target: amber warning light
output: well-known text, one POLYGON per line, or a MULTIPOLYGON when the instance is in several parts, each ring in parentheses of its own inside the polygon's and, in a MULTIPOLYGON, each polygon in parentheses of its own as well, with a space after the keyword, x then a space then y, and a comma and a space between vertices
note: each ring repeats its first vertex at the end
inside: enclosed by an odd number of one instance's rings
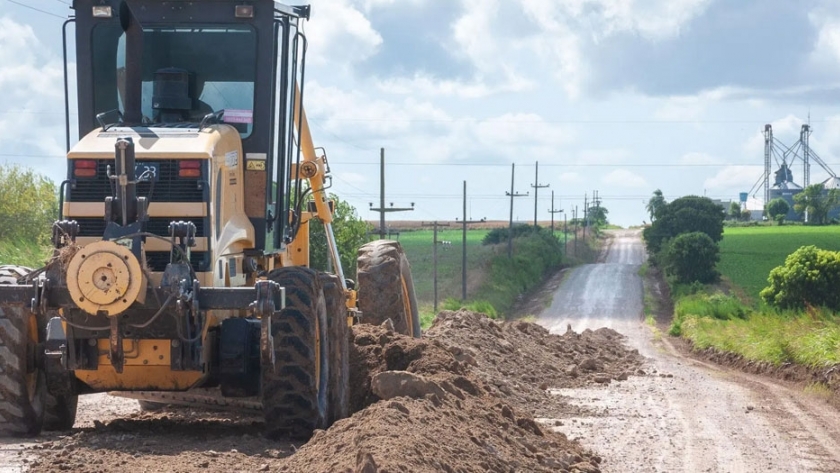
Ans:
POLYGON ((184 160, 179 162, 179 177, 190 178, 195 178, 200 177, 201 173, 200 167, 201 165, 201 161, 195 160, 184 160))
POLYGON ((96 168, 97 164, 95 160, 75 160, 74 163, 74 177, 95 177, 97 172, 96 168))

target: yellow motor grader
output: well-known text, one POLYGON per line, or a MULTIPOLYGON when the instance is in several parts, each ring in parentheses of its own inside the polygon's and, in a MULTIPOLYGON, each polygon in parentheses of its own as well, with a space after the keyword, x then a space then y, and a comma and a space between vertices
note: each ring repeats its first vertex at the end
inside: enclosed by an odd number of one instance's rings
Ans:
POLYGON ((67 178, 60 187, 60 216, 52 228, 53 256, 43 269, 0 266, 0 435, 32 436, 44 429, 68 429, 74 424, 79 394, 118 391, 150 403, 201 403, 222 406, 246 405, 263 411, 267 434, 305 437, 348 414, 348 327, 357 322, 380 323, 390 318, 398 332, 417 337, 421 333, 409 265, 399 244, 379 239, 360 248, 356 281, 345 278, 331 224, 333 207, 326 194, 330 169, 325 151, 314 148, 303 107, 306 39, 301 26, 309 17, 309 6, 286 6, 270 0, 73 0, 74 15, 64 24, 65 57, 69 36, 74 29, 79 141, 71 147, 68 81, 65 73, 67 124, 67 178), (309 269, 309 223, 314 218, 324 222, 332 273, 309 269))

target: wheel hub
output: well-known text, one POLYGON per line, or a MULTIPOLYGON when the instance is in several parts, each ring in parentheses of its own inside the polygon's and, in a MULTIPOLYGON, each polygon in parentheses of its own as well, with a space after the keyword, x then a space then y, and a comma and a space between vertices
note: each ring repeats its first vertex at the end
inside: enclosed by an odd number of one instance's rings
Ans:
POLYGON ((142 293, 144 282, 140 264, 128 248, 109 241, 100 241, 88 245, 75 254, 68 265, 67 276, 68 289, 76 304, 87 313, 94 315, 102 313, 113 316, 125 311, 142 293))

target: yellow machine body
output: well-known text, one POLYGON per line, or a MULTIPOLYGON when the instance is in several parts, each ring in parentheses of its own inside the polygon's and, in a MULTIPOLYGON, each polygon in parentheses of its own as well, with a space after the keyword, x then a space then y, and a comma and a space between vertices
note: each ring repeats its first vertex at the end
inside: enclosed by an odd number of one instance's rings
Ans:
MULTIPOLYGON (((245 169, 240 136, 234 128, 226 125, 213 125, 201 130, 178 129, 149 132, 122 129, 118 131, 93 130, 68 152, 68 160, 96 160, 113 158, 113 140, 126 135, 135 141, 137 162, 166 159, 207 161, 210 202, 151 202, 148 208, 149 218, 163 217, 179 220, 208 218, 210 230, 207 236, 197 237, 193 251, 211 251, 211 271, 197 272, 195 276, 203 287, 235 287, 252 286, 256 280, 245 271, 245 251, 255 246, 255 230, 248 217, 263 216, 264 208, 249 201, 249 193, 257 193, 253 202, 261 202, 267 177, 265 166, 250 165, 245 169)), ((80 248, 68 265, 67 283, 75 303, 87 313, 116 316, 141 300, 148 285, 160 285, 162 273, 140 268, 146 263, 136 260, 126 248, 114 242, 106 242, 97 237, 77 237, 80 248)), ((201 383, 206 373, 190 371, 173 371, 169 369, 168 340, 141 339, 124 341, 126 363, 122 373, 117 373, 108 361, 108 339, 99 340, 101 357, 98 370, 75 370, 76 377, 94 390, 184 390, 201 383)), ((322 190, 314 193, 315 213, 306 211, 300 216, 301 226, 297 236, 281 252, 255 259, 258 267, 266 271, 283 266, 309 266, 309 221, 315 217, 329 223, 333 217, 324 192, 325 159, 316 155, 304 116, 301 130, 303 159, 300 166, 292 166, 292 179, 304 179, 314 188, 322 190)), ((62 211, 65 219, 104 217, 104 204, 95 202, 64 202, 62 211)), ((246 307, 239 311, 209 310, 204 333, 226 318, 245 315, 246 307)), ((144 251, 170 251, 171 243, 159 239, 147 239, 144 251)), ((348 291, 347 306, 355 308, 355 291, 348 291)))

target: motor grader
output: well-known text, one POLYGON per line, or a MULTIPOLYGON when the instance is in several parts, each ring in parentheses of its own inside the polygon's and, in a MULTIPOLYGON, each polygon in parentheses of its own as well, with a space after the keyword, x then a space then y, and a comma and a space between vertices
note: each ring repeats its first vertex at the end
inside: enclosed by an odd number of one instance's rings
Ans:
POLYGON ((79 394, 117 391, 150 403, 200 403, 221 406, 248 406, 262 410, 268 435, 306 436, 348 415, 348 327, 357 322, 380 323, 390 318, 399 333, 421 335, 409 265, 398 243, 378 240, 359 249, 356 281, 345 278, 331 223, 333 207, 326 194, 331 169, 324 150, 314 148, 303 106, 307 40, 302 28, 310 13, 310 6, 286 6, 270 0, 73 0, 74 15, 64 24, 67 128, 67 178, 60 186, 59 220, 52 227, 53 255, 42 269, 0 266, 0 434, 17 436, 34 435, 45 429, 68 429, 74 424, 79 394), (332 272, 309 269, 309 225, 313 218, 324 223, 332 272), (74 30, 78 141, 71 147, 67 43, 74 30))

